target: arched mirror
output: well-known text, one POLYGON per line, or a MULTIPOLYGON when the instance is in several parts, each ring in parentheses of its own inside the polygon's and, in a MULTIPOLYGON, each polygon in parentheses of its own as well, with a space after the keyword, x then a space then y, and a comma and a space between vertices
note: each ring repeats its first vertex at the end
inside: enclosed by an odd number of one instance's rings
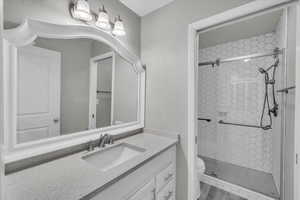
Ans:
POLYGON ((67 26, 52 24, 26 19, 25 23, 16 28, 5 31, 5 70, 7 74, 6 87, 7 118, 6 125, 9 130, 5 136, 7 155, 26 149, 30 149, 47 145, 59 146, 60 142, 68 142, 72 144, 78 144, 97 137, 102 133, 116 134, 141 128, 143 127, 144 85, 144 70, 138 57, 130 52, 113 36, 89 26, 67 26))

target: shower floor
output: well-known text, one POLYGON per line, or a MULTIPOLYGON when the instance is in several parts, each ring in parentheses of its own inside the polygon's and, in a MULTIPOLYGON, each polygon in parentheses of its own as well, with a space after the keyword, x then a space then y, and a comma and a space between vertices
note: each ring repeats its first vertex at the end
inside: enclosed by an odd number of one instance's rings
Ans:
POLYGON ((276 199, 281 198, 277 190, 272 174, 236 165, 201 156, 200 156, 205 162, 206 166, 206 170, 205 174, 212 176, 233 184, 255 191, 276 199))
POLYGON ((243 198, 225 191, 213 186, 201 182, 201 193, 200 198, 197 199, 200 200, 221 200, 219 199, 226 200, 248 200, 244 198, 243 198))

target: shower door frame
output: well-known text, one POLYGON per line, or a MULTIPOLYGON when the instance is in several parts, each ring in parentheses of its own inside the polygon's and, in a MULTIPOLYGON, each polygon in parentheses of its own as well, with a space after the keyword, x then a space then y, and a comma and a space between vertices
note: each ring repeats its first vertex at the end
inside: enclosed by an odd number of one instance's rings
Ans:
POLYGON ((231 24, 243 20, 250 18, 266 13, 281 9, 294 5, 299 2, 296 0, 265 0, 263 1, 257 0, 250 3, 241 6, 236 8, 231 9, 220 14, 215 15, 193 23, 188 25, 188 123, 188 142, 187 149, 188 157, 187 161, 188 169, 188 200, 196 200, 195 193, 195 189, 194 185, 197 174, 195 170, 195 159, 197 155, 197 150, 196 146, 197 140, 197 133, 198 129, 197 124, 198 107, 197 104, 198 92, 197 88, 198 78, 198 43, 199 45, 198 32, 200 31, 218 27, 231 24))

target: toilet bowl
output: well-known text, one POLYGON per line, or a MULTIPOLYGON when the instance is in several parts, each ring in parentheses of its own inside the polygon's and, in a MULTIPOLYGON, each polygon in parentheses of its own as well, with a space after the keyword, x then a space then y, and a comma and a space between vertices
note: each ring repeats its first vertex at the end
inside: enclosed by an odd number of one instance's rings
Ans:
POLYGON ((203 160, 201 158, 197 157, 196 156, 195 162, 196 178, 194 179, 195 181, 194 185, 195 187, 195 198, 193 199, 198 199, 200 196, 200 184, 201 178, 205 171, 205 164, 203 160))

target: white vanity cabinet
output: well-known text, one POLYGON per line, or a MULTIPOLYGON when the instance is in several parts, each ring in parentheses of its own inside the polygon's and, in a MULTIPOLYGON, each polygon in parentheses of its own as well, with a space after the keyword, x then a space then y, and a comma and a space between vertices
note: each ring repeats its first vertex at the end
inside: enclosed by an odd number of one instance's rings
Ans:
POLYGON ((140 166, 124 175, 123 178, 121 178, 114 183, 91 198, 93 200, 149 200, 175 200, 175 196, 176 192, 175 190, 176 180, 176 145, 173 146, 155 156, 151 159, 147 161, 140 166))
POLYGON ((169 181, 173 180, 176 174, 175 173, 175 167, 174 163, 172 163, 169 165, 158 174, 156 178, 156 183, 157 191, 160 191, 169 181))
POLYGON ((127 200, 175 200, 175 166, 173 162, 170 164, 164 169, 154 178, 144 186, 140 189, 131 197, 127 200))

